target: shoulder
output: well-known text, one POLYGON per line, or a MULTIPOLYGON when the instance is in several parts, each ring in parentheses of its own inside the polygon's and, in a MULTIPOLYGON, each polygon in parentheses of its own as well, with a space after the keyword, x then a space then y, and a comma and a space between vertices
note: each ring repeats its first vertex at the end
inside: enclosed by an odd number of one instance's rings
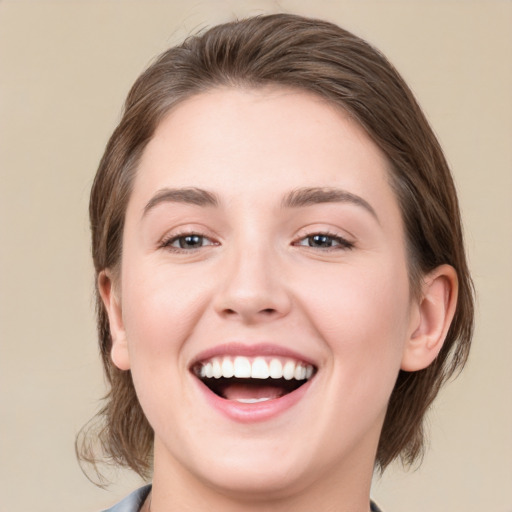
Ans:
POLYGON ((120 502, 110 508, 103 511, 104 512, 139 512, 141 507, 148 495, 151 489, 151 485, 147 485, 134 491, 120 502))

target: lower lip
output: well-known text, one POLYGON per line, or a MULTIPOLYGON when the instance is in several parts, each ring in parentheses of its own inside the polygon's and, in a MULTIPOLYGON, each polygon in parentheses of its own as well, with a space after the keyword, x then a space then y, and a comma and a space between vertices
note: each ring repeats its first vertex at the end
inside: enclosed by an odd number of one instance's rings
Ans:
POLYGON ((229 418, 238 422, 245 423, 249 423, 266 421, 278 416, 294 406, 304 397, 308 390, 313 379, 310 380, 295 390, 281 397, 266 401, 249 404, 224 399, 213 392, 194 375, 194 379, 203 395, 211 406, 229 418))

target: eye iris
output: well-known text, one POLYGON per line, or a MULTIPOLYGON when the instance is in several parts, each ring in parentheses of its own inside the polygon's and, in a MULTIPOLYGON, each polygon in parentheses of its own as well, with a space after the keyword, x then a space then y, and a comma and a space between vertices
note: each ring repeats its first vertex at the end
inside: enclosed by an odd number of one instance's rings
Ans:
POLYGON ((314 235, 310 237, 309 236, 309 240, 310 246, 317 247, 331 247, 333 244, 333 240, 331 236, 325 235, 317 234, 319 235, 314 235))
POLYGON ((202 236, 198 235, 188 235, 179 238, 179 244, 180 248, 198 248, 202 246, 203 238, 202 236))

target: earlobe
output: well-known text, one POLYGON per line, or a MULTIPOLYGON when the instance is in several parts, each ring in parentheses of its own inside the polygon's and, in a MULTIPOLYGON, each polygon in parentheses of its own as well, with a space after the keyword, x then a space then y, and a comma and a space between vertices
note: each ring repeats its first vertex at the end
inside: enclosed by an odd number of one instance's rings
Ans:
POLYGON ((441 265, 425 276, 420 300, 416 306, 416 311, 411 328, 411 333, 406 343, 402 358, 401 369, 405 371, 417 371, 428 367, 436 358, 442 347, 455 312, 458 292, 458 281, 455 269, 449 265, 441 265))
POLYGON ((130 369, 129 353, 128 347, 122 314, 121 302, 116 292, 112 276, 110 270, 103 270, 98 277, 98 289, 109 318, 110 331, 112 339, 111 358, 115 366, 122 370, 126 370, 130 369))

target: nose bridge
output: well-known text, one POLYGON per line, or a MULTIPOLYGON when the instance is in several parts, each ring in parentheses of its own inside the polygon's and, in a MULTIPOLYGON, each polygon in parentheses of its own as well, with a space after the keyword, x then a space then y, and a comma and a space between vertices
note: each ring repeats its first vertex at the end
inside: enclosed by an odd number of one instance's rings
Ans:
POLYGON ((219 314, 227 316, 235 316, 247 322, 283 316, 289 311, 291 303, 283 273, 281 267, 278 252, 270 239, 262 241, 260 236, 254 234, 254 236, 242 237, 228 249, 229 256, 225 261, 222 284, 216 300, 216 307, 219 314))

